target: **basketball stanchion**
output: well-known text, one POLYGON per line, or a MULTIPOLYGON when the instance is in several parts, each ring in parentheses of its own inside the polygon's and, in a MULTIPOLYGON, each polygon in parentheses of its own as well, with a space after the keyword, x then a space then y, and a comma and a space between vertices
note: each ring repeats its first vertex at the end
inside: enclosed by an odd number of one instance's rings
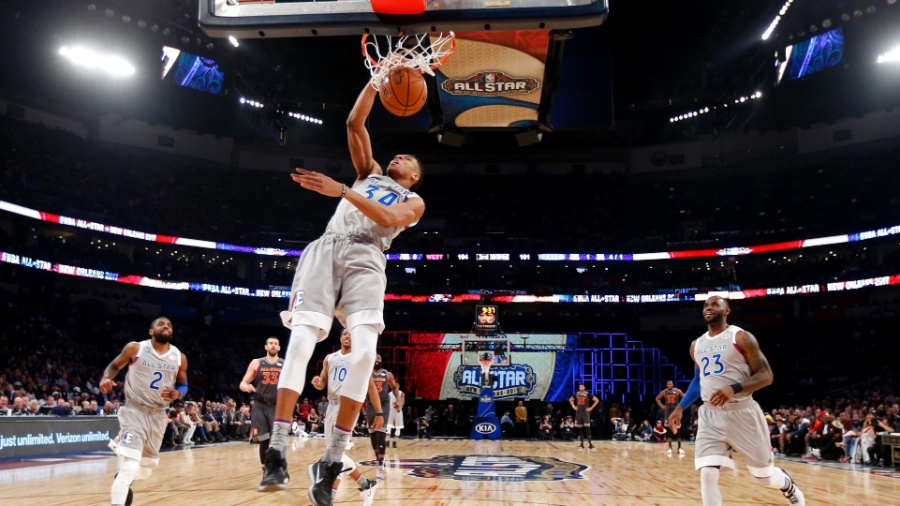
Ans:
POLYGON ((501 437, 501 428, 495 411, 493 389, 489 371, 494 357, 489 353, 485 353, 479 360, 481 368, 481 387, 478 399, 478 404, 477 413, 473 423, 470 435, 471 439, 482 439, 499 440, 501 437))

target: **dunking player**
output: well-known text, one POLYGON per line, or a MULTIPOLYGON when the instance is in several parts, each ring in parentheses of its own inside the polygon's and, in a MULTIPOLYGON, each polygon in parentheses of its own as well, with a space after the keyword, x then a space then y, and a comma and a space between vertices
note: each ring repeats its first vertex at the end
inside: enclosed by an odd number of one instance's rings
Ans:
POLYGON ((253 393, 254 402, 251 415, 251 441, 259 442, 259 453, 261 465, 265 468, 265 453, 269 447, 272 428, 275 418, 275 406, 277 398, 277 384, 285 361, 278 356, 280 349, 280 340, 275 336, 267 338, 265 346, 266 356, 251 361, 244 376, 239 385, 240 390, 249 393, 253 393))
MULTIPOLYGON (((317 389, 322 390, 327 386, 327 392, 329 404, 324 423, 324 433, 327 441, 331 437, 341 402, 341 390, 347 374, 347 368, 350 362, 349 357, 352 350, 350 332, 345 328, 340 335, 341 349, 326 356, 321 373, 313 378, 312 385, 317 389)), ((342 457, 342 472, 350 472, 349 476, 359 484, 360 494, 364 501, 364 506, 371 506, 374 499, 377 482, 365 478, 357 468, 355 462, 345 454, 342 457)), ((380 399, 373 380, 370 378, 369 388, 368 392, 370 403, 375 404, 375 409, 381 411, 380 399)), ((334 482, 332 494, 336 494, 341 479, 337 478, 334 482)), ((373 429, 383 424, 383 419, 377 418, 373 429)))
MULTIPOLYGON (((674 381, 667 381, 666 387, 656 398, 656 402, 665 415, 665 420, 668 420, 670 416, 678 404, 679 400, 684 397, 684 393, 680 389, 674 388, 674 381), (661 401, 665 398, 665 404, 661 401)), ((684 453, 682 446, 682 438, 680 433, 672 430, 669 426, 668 431, 668 448, 666 452, 668 456, 672 456, 672 439, 678 438, 678 454, 683 457, 684 453)))
POLYGON ((116 439, 110 442, 110 446, 118 456, 118 471, 111 488, 111 504, 129 506, 132 502, 133 496, 130 486, 133 481, 147 479, 159 461, 159 450, 168 421, 165 410, 170 403, 185 396, 188 390, 187 375, 188 361, 176 347, 170 344, 173 331, 172 323, 168 318, 160 317, 151 322, 149 331, 150 339, 140 342, 129 342, 121 352, 105 369, 98 387, 102 393, 109 393, 115 385, 115 378, 124 367, 129 366, 125 380, 124 391, 126 402, 118 411, 120 430, 116 439))
POLYGON ((389 248, 394 237, 406 228, 416 224, 426 209, 423 200, 411 190, 422 180, 422 168, 415 155, 397 154, 388 166, 386 176, 373 158, 371 143, 365 124, 377 92, 368 82, 350 112, 347 123, 348 141, 351 157, 359 177, 351 189, 322 174, 300 169, 292 177, 302 188, 341 199, 324 235, 306 247, 298 263, 292 286, 289 310, 282 313, 282 320, 292 331, 279 384, 276 416, 270 447, 266 454, 266 471, 260 486, 261 491, 283 490, 287 481, 285 455, 293 407, 305 383, 306 368, 317 341, 325 338, 331 326, 337 300, 340 295, 351 336, 352 350, 342 391, 341 407, 325 455, 313 467, 314 482, 308 493, 315 506, 330 506, 332 502, 331 487, 342 467, 340 462, 365 396, 375 357, 378 334, 383 330, 383 303, 386 284, 384 251, 389 248))
POLYGON ((579 448, 584 449, 584 442, 585 434, 589 444, 588 448, 592 449, 596 448, 592 445, 591 426, 591 411, 599 404, 599 400, 596 396, 586 391, 585 383, 579 383, 578 390, 569 400, 572 409, 576 412, 575 421, 575 426, 578 430, 580 444, 579 448), (589 398, 593 404, 588 406, 589 398))
MULTIPOLYGON (((380 406, 388 406, 390 402, 389 395, 392 391, 395 397, 399 397, 399 387, 392 373, 382 368, 382 357, 378 353, 373 368, 372 377, 376 387, 380 400, 380 406)), ((383 426, 376 430, 370 429, 369 434, 372 446, 375 453, 378 464, 376 476, 377 479, 384 479, 384 462, 386 450, 386 430, 383 426)), ((374 403, 368 403, 365 408, 367 422, 370 427, 374 425, 376 416, 377 418, 382 411, 372 404, 374 403)))
POLYGON ((761 351, 757 339, 750 333, 726 323, 730 308, 726 299, 714 295, 705 301, 702 311, 709 330, 690 344, 690 352, 695 365, 695 376, 681 401, 669 418, 669 426, 674 432, 679 430, 683 410, 701 397, 705 403, 699 408, 695 452, 695 468, 700 470, 703 506, 718 506, 723 503, 718 481, 720 468, 734 469, 734 462, 729 456, 729 445, 746 458, 749 472, 764 486, 779 489, 792 505, 805 506, 805 497, 786 471, 774 466, 774 457, 766 421, 762 410, 752 397, 751 393, 772 383, 773 375, 770 365, 761 351))
POLYGON ((405 392, 398 390, 398 395, 395 395, 392 389, 389 394, 390 410, 386 427, 388 432, 388 436, 392 443, 393 448, 397 448, 397 439, 399 438, 404 427, 403 408, 405 404, 405 392), (396 436, 394 432, 396 429, 396 436))

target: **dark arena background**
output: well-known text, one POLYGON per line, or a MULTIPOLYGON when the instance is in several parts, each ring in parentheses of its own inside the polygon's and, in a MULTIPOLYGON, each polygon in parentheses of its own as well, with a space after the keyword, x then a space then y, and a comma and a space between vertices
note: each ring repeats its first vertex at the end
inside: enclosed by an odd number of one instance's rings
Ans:
MULTIPOLYGON (((772 367, 775 383, 753 394, 779 434, 796 432, 797 439, 772 438, 778 465, 790 470, 812 504, 894 504, 900 496, 900 384, 900 7, 895 0, 748 0, 714 3, 621 0, 583 27, 481 31, 462 18, 457 53, 429 81, 428 105, 410 118, 392 117, 377 101, 368 124, 376 160, 385 165, 396 153, 415 153, 423 162, 425 215, 388 249, 384 331, 377 348, 405 395, 405 426, 376 497, 376 504, 700 504, 699 479, 691 458, 668 460, 665 445, 640 440, 641 425, 664 418, 656 399, 669 380, 684 391, 694 374, 688 345, 707 330, 700 309, 710 295, 730 299, 730 322, 754 334, 772 367), (481 390, 480 355, 489 351, 496 416, 510 413, 498 442, 471 439, 481 390), (577 434, 564 426, 580 382, 601 402, 590 416, 596 451, 576 451, 577 434), (479 90, 492 79, 509 79, 532 97, 450 96, 453 79, 469 80, 455 89, 479 90), (836 419, 842 449, 824 454, 814 434, 836 419), (878 438, 872 454, 845 448, 870 424, 878 438), (517 82, 511 59, 536 73, 517 82), (511 117, 479 113, 506 103, 511 117), (510 465, 510 474, 482 471, 510 465), (520 401, 528 414, 516 420, 520 401)), ((144 340, 151 320, 164 315, 174 323, 174 342, 190 360, 188 396, 209 424, 185 441, 174 404, 157 476, 134 484, 135 505, 187 499, 197 504, 307 504, 305 467, 325 448, 304 411, 289 458, 295 478, 286 493, 258 494, 258 450, 246 443, 251 397, 237 386, 270 335, 280 338, 283 356, 290 332, 281 325, 298 256, 324 229, 338 201, 300 188, 288 176, 299 166, 351 185, 356 176, 346 145, 346 118, 368 76, 355 31, 317 36, 301 33, 265 37, 263 28, 229 39, 201 18, 205 6, 227 2, 90 0, 43 2, 12 0, 0 3, 4 55, 0 63, 0 474, 3 504, 107 504, 117 461, 105 445, 118 431, 114 410, 123 399, 122 382, 108 395, 97 389, 103 370, 128 342, 144 340)), ((739 472, 721 479, 726 504, 782 504, 781 494, 755 485, 737 454, 739 472)), ((309 363, 308 380, 320 371, 325 355, 339 348, 337 320, 309 363)), ((375 475, 367 437, 357 438, 353 454, 366 475, 375 475)), ((300 398, 316 408, 322 393, 308 384, 300 398)), ((341 489, 334 502, 356 503, 356 489, 341 489)), ((686 426, 685 449, 693 456, 692 427, 686 426)), ((228 1, 228 5, 293 3, 228 1)))

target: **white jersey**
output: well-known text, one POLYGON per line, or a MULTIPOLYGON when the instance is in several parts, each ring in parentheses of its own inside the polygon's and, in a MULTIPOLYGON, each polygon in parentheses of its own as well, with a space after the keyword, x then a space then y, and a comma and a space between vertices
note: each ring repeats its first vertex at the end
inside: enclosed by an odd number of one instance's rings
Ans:
POLYGON ((162 355, 157 354, 150 339, 139 342, 139 351, 130 364, 126 376, 124 390, 126 403, 132 403, 149 408, 165 408, 170 403, 162 398, 161 394, 166 386, 174 388, 178 371, 182 363, 182 357, 180 351, 174 346, 170 344, 168 350, 162 355))
MULTIPOLYGON (((720 388, 745 381, 752 374, 748 363, 738 347, 735 335, 743 329, 730 324, 722 333, 710 338, 709 331, 697 339, 694 345, 694 359, 700 370, 701 399, 707 403, 712 394, 720 388)), ((752 397, 749 393, 743 393, 733 396, 737 400, 752 397)))
POLYGON ((340 350, 328 355, 325 360, 328 368, 327 389, 329 408, 326 414, 337 413, 340 405, 341 390, 346 377, 350 354, 342 354, 340 350))
MULTIPOLYGON (((371 240, 382 251, 388 250, 394 237, 404 230, 404 227, 383 227, 377 224, 351 203, 345 199, 341 199, 333 216, 327 225, 326 234, 351 235, 371 240)), ((388 176, 372 174, 362 181, 357 182, 350 191, 354 191, 367 198, 387 206, 403 202, 411 198, 422 198, 415 193, 401 186, 388 176)), ((414 222, 406 227, 411 227, 418 222, 414 222)))

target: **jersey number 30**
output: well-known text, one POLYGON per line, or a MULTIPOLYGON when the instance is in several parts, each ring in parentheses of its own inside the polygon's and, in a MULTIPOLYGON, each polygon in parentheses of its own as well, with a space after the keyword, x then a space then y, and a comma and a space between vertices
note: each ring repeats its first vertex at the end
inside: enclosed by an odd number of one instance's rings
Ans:
POLYGON ((717 375, 721 374, 724 370, 724 365, 720 362, 721 354, 715 354, 712 356, 713 360, 713 366, 716 368, 712 371, 709 371, 710 362, 710 358, 705 356, 700 360, 703 362, 703 371, 702 369, 703 376, 709 376, 710 374, 717 375))

